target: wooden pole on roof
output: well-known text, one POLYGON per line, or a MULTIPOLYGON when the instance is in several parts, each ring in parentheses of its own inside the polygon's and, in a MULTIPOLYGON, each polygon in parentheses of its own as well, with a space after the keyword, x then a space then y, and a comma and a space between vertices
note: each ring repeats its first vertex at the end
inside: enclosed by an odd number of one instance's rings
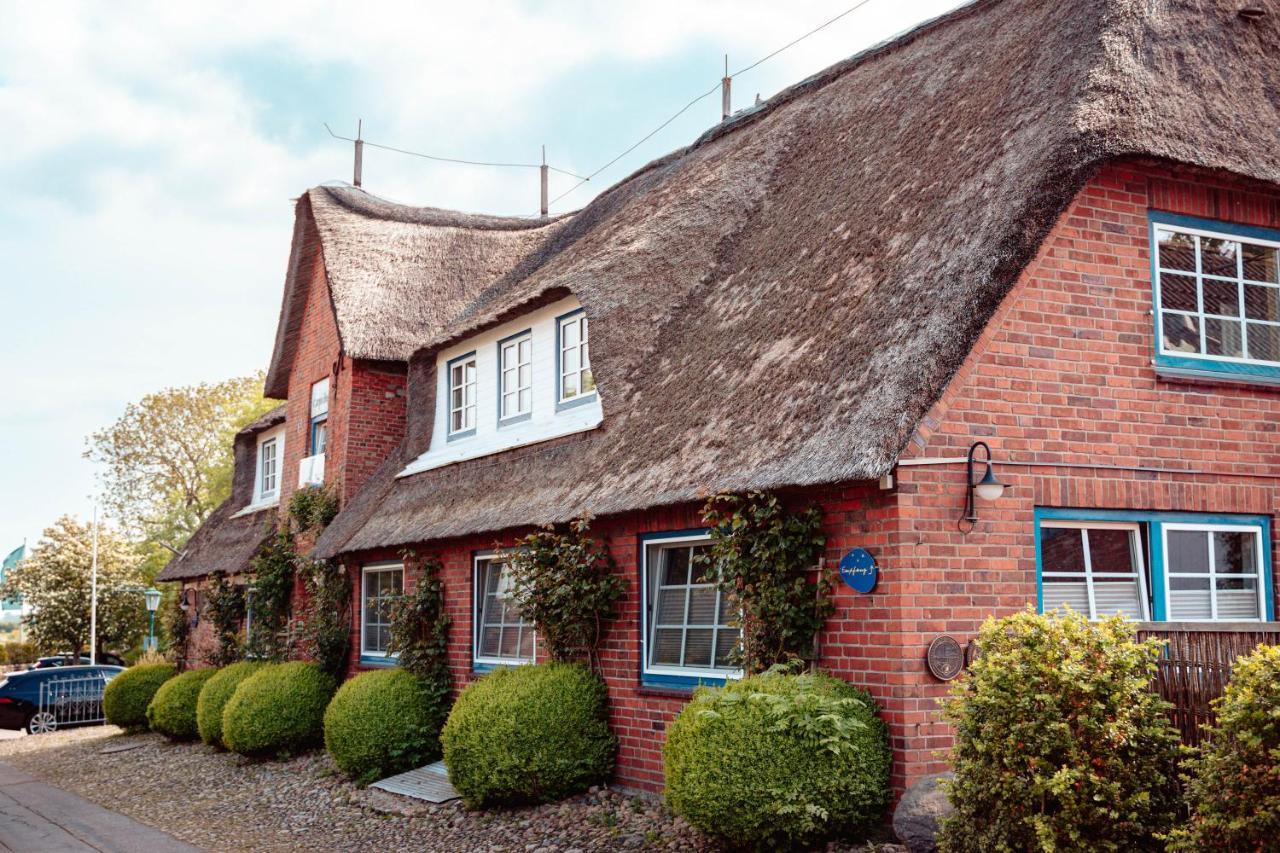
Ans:
POLYGON ((547 216, 549 211, 548 190, 548 167, 546 163, 545 150, 545 143, 542 147, 542 163, 540 167, 540 177, 541 197, 540 212, 543 217, 547 216))
POLYGON ((354 143, 354 172, 353 185, 358 188, 362 186, 362 162, 363 150, 362 129, 362 120, 358 120, 358 128, 357 137, 354 143))
POLYGON ((731 78, 728 71, 728 58, 726 53, 725 58, 725 75, 722 79, 722 120, 727 119, 731 113, 731 78))

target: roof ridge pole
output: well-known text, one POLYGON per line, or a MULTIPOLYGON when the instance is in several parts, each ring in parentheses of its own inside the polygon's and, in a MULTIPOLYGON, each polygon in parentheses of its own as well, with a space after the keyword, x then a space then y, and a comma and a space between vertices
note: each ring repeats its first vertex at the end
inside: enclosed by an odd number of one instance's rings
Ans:
POLYGON ((541 216, 546 217, 549 211, 548 190, 549 186, 548 179, 548 167, 546 162, 545 149, 545 143, 542 146, 542 162, 540 168, 540 187, 541 191, 540 200, 540 208, 541 216))
POLYGON ((731 80, 728 69, 728 57, 726 53, 725 58, 725 75, 722 79, 721 83, 722 95, 722 121, 729 118, 731 111, 731 80))
POLYGON ((362 186, 362 163, 363 153, 362 126, 362 119, 358 119, 358 124, 357 137, 354 143, 354 168, 353 185, 358 188, 362 186))

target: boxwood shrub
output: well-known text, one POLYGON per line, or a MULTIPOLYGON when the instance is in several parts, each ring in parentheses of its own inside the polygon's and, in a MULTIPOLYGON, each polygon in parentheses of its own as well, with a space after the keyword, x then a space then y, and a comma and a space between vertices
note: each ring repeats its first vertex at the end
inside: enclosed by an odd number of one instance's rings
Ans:
POLYGON ((199 736, 205 743, 220 747, 225 747, 222 738, 222 717, 225 706, 241 682, 266 665, 262 662, 242 661, 222 668, 205 683, 200 691, 196 707, 196 717, 199 736))
POLYGON ((1187 763, 1187 797, 1191 810, 1190 822, 1174 831, 1171 849, 1181 851, 1218 850, 1258 851, 1273 850, 1280 841, 1280 646, 1262 646, 1249 655, 1235 660, 1230 682, 1216 707, 1217 721, 1199 755, 1187 763))
POLYGON ((222 739, 227 748, 245 755, 283 754, 311 746, 322 740, 324 712, 337 686, 335 680, 313 662, 289 662, 265 666, 242 681, 224 707, 222 721, 222 739))
POLYGON ((956 811, 943 824, 938 843, 943 851, 1052 850, 1134 851, 1162 849, 1158 837, 1173 827, 1181 804, 1176 775, 1179 738, 1167 715, 1169 705, 1149 690, 1161 647, 1159 641, 1136 642, 1133 627, 1120 617, 1094 623, 1068 610, 1041 616, 1029 610, 1006 618, 988 620, 979 634, 981 654, 954 688, 945 713, 956 729, 950 796, 956 811))
POLYGON ((694 826, 735 846, 804 847, 828 838, 859 835, 878 825, 889 802, 891 756, 886 729, 869 694, 824 673, 790 674, 777 669, 716 688, 700 688, 669 727, 664 752, 667 804, 694 826))
POLYGON ((362 785, 395 773, 428 763, 441 757, 440 732, 448 710, 447 706, 431 700, 422 680, 405 670, 397 668, 363 673, 343 684, 327 707, 324 716, 324 743, 338 767, 362 785))
POLYGON ((203 686, 218 670, 214 668, 202 668, 183 673, 166 681, 159 687, 147 708, 146 715, 151 729, 177 740, 190 740, 198 737, 197 716, 197 702, 203 686))
POLYGON ((576 664, 548 663, 497 669, 469 685, 457 699, 440 736, 451 782, 472 809, 490 805, 542 803, 558 800, 606 780, 612 771, 617 743, 608 726, 605 683, 587 669, 576 664))
POLYGON ((108 722, 129 730, 145 729, 148 725, 147 709, 160 686, 176 675, 176 667, 169 663, 150 663, 131 666, 111 679, 105 687, 102 701, 104 714, 108 722))

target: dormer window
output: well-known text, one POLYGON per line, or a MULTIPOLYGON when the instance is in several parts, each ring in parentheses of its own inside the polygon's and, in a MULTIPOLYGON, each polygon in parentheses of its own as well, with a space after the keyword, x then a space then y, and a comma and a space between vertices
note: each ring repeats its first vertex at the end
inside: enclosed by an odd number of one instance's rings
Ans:
POLYGON ((595 382, 591 367, 589 348, 589 330, 588 321, 583 310, 579 309, 557 319, 558 407, 575 406, 595 395, 595 382))
POLYGON ((1280 379, 1280 264, 1276 258, 1280 245, 1280 232, 1167 214, 1152 213, 1153 265, 1158 350, 1156 366, 1169 372, 1224 374, 1280 379))
POLYGON ((450 412, 449 413, 449 437, 453 439, 474 435, 477 415, 477 354, 473 351, 452 360, 448 363, 450 412))
POLYGON ((533 384, 532 372, 533 350, 532 330, 527 330, 499 341, 499 421, 505 423, 527 419, 532 414, 533 384))
POLYGON ((263 440, 259 446, 258 483, 259 487, 257 497, 259 502, 264 502, 277 497, 278 483, 279 440, 275 436, 263 440))

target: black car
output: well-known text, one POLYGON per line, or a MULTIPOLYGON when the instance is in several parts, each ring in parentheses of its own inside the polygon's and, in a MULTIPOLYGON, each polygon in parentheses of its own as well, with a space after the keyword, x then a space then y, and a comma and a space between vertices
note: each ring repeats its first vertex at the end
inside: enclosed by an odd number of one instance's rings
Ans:
POLYGON ((12 673, 0 680, 0 729, 23 729, 33 734, 64 726, 101 723, 101 688, 92 679, 101 679, 102 686, 123 671, 123 667, 99 665, 95 666, 63 666, 12 673), (46 708, 41 709, 41 685, 46 685, 46 708), (74 683, 74 687, 63 691, 55 685, 59 682, 74 683))
MULTIPOLYGON (((71 664, 72 656, 70 652, 57 655, 39 658, 29 669, 42 669, 75 665, 85 666, 91 664, 88 655, 79 655, 78 664, 71 664)), ((98 655, 97 664, 102 665, 122 667, 126 665, 121 657, 112 653, 105 652, 98 655)))

